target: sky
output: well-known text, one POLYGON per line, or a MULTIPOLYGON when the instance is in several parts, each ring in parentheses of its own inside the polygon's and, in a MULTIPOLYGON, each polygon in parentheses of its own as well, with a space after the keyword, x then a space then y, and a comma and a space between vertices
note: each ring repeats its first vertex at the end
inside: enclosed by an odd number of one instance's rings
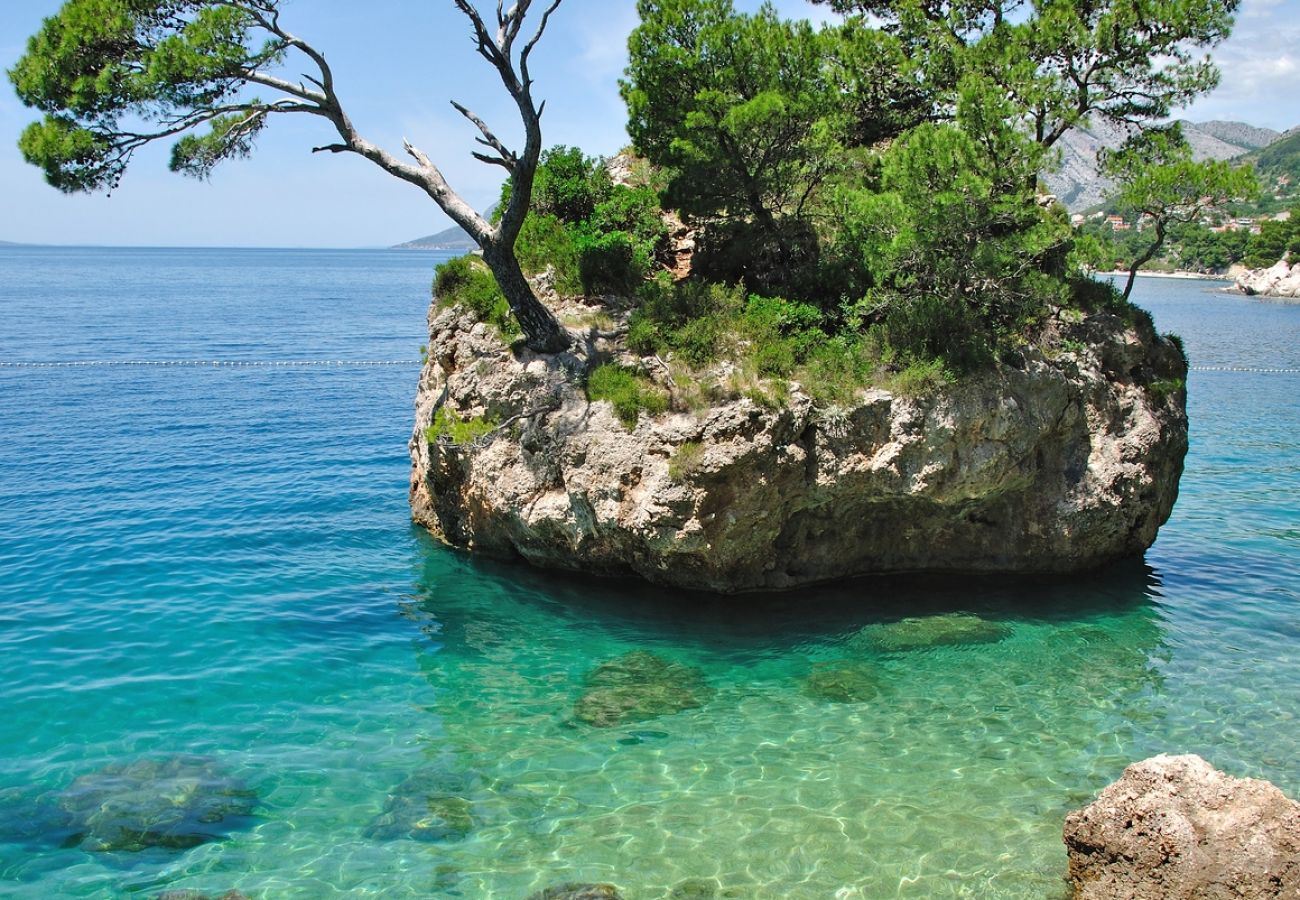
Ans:
MULTIPOLYGON (((47 186, 39 170, 23 162, 15 146, 22 129, 37 116, 20 104, 6 78, 0 89, 0 242, 152 246, 383 247, 443 230, 450 222, 427 195, 352 154, 312 154, 309 148, 331 141, 328 123, 311 116, 282 116, 263 133, 252 158, 224 163, 207 183, 169 173, 166 146, 141 151, 114 195, 66 196, 47 186)), ((503 172, 471 158, 476 132, 448 104, 453 98, 475 110, 510 146, 519 146, 517 118, 492 69, 474 53, 465 19, 448 0, 284 0, 282 23, 328 55, 344 105, 363 135, 397 153, 407 138, 427 153, 466 200, 481 210, 495 199, 503 172)), ((625 110, 616 84, 626 63, 626 37, 636 23, 635 0, 564 0, 533 57, 534 94, 545 101, 544 143, 579 146, 590 155, 609 155, 627 145, 625 110)), ((1283 130, 1300 125, 1300 0, 1243 0, 1234 35, 1213 53, 1223 73, 1221 87, 1179 115, 1193 121, 1227 119, 1283 130)), ((0 5, 0 68, 9 70, 44 17, 55 13, 63 0, 1 0, 0 5)), ((775 0, 781 14, 827 21, 832 15, 804 0, 775 0)), ((760 0, 735 0, 739 10, 755 11, 760 0)))

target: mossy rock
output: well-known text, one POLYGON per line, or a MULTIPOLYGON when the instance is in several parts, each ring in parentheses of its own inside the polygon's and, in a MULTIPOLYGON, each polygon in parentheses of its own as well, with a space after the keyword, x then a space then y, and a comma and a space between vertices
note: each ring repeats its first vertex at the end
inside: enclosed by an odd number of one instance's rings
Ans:
POLYGON ((606 883, 566 883, 546 888, 529 896, 528 900, 623 900, 623 896, 614 885, 606 883))
POLYGON ((875 699, 880 694, 881 673, 875 666, 852 660, 837 660, 817 663, 803 682, 804 693, 811 698, 822 701, 838 703, 862 703, 875 699))
POLYGON ((80 778, 58 795, 58 805, 68 815, 73 836, 67 841, 90 851, 139 851, 151 848, 186 849, 221 838, 232 829, 248 824, 256 805, 256 794, 208 758, 179 755, 112 764, 80 778))
POLYGON ((633 651, 599 666, 585 678, 586 689, 575 704, 575 718, 596 727, 613 727, 624 723, 640 721, 703 706, 711 694, 701 672, 695 668, 668 660, 648 651, 633 651))
POLYGON ((475 775, 432 769, 415 773, 400 784, 389 794, 383 812, 374 819, 364 832, 367 838, 378 840, 408 839, 431 842, 461 840, 474 830, 478 823, 472 802, 464 796, 483 784, 482 779, 475 775))
POLYGON ((932 616, 906 618, 896 622, 866 626, 849 639, 848 645, 853 649, 883 652, 903 652, 942 647, 956 647, 997 643, 1010 636, 1012 629, 1004 623, 990 621, 969 613, 950 613, 932 616))

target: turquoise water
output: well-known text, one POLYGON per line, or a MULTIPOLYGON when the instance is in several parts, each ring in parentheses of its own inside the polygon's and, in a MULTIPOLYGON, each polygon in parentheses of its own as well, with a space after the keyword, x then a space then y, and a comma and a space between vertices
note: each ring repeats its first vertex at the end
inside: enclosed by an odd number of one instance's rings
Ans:
MULTIPOLYGON (((557 881, 614 881, 631 900, 665 897, 686 879, 705 879, 722 896, 763 898, 1064 897, 1061 820, 1134 760, 1162 751, 1200 753, 1230 773, 1266 777, 1300 796, 1300 454, 1300 375, 1195 370, 1190 380, 1192 447, 1176 513, 1144 560, 1071 583, 889 579, 726 602, 627 583, 583 583, 513 566, 475 562, 434 544, 406 520, 407 449, 417 365, 358 365, 418 360, 432 258, 391 252, 1 249, 0 363, 177 360, 332 362, 327 366, 0 365, 0 895, 27 898, 152 896, 167 888, 239 889, 256 898, 407 897, 521 898, 557 881), (215 839, 190 847, 100 851, 39 818, 103 771, 175 755, 194 755, 257 794, 253 817, 223 822, 215 839), (575 716, 591 670, 637 649, 698 669, 700 706, 600 729, 575 716), (445 786, 457 827, 424 841, 375 830, 390 795, 410 777, 445 786), (916 644, 897 620, 968 621, 981 616, 983 643, 916 644), (833 702, 810 688, 808 679, 846 665, 867 687, 856 702, 833 702)), ((1300 368, 1300 308, 1211 293, 1214 285, 1140 279, 1137 290, 1162 329, 1181 333, 1198 368, 1300 368)))

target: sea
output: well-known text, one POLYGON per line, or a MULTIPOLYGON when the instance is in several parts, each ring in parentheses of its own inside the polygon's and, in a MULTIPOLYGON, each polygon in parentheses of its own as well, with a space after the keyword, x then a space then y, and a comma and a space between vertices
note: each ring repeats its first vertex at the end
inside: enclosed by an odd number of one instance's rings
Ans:
POLYGON ((448 550, 408 521, 408 447, 435 253, 384 251, 0 247, 0 896, 19 898, 153 898, 168 890, 272 898, 450 897, 519 900, 564 883, 613 883, 625 898, 1067 898, 1062 821, 1134 762, 1158 753, 1198 753, 1229 774, 1265 778, 1300 798, 1300 306, 1222 293, 1220 283, 1139 278, 1134 297, 1187 344, 1191 447, 1176 509, 1146 557, 1085 576, 1046 580, 879 578, 782 594, 717 599, 634 583, 562 577, 448 550), (698 703, 655 717, 597 728, 578 714, 601 664, 649 655, 696 680, 698 703), (942 622, 983 622, 979 639, 907 640, 942 622), (817 689, 826 672, 848 671, 847 695, 817 689))

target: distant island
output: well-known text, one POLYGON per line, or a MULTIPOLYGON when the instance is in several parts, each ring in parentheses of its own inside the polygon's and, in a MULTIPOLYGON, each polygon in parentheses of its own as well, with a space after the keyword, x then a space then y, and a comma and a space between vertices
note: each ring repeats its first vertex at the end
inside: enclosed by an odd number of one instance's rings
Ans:
POLYGON ((465 230, 458 226, 453 226, 440 232, 396 245, 390 249, 413 250, 454 250, 467 252, 477 249, 478 245, 468 234, 465 230))

